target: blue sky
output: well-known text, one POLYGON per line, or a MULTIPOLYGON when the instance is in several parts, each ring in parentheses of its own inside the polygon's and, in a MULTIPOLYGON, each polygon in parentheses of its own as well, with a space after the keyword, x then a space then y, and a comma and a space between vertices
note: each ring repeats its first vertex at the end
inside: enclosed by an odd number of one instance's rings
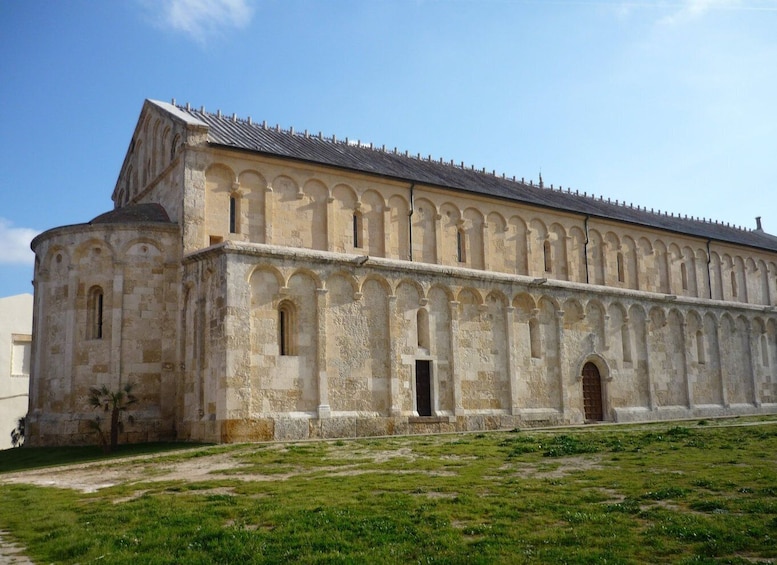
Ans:
POLYGON ((47 1, 0 2, 0 243, 0 297, 31 291, 32 263, 29 241, 38 231, 87 221, 112 207, 110 196, 144 99, 170 100, 316 132, 386 145, 536 180, 540 171, 545 182, 675 213, 711 218, 751 228, 760 214, 766 230, 777 234, 777 0, 667 0, 663 1, 575 0, 197 0, 47 1))

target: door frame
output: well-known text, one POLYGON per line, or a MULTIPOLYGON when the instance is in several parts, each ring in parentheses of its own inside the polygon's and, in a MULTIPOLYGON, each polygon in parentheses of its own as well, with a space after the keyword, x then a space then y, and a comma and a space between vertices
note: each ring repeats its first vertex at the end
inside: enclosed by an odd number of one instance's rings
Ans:
POLYGON ((580 409, 583 421, 587 422, 584 405, 583 386, 583 369, 586 364, 590 363, 596 367, 599 373, 602 399, 602 422, 607 422, 614 421, 609 393, 609 384, 613 379, 613 371, 610 366, 604 358, 597 354, 588 355, 579 361, 577 372, 577 378, 580 388, 579 394, 580 404, 580 409))
POLYGON ((420 417, 432 417, 436 415, 436 394, 434 365, 433 360, 429 359, 417 358, 412 365, 413 369, 413 408, 415 413, 420 417), (419 391, 418 376, 418 371, 419 363, 423 363, 428 366, 429 378, 428 386, 429 400, 429 414, 421 415, 418 405, 418 395, 419 391))

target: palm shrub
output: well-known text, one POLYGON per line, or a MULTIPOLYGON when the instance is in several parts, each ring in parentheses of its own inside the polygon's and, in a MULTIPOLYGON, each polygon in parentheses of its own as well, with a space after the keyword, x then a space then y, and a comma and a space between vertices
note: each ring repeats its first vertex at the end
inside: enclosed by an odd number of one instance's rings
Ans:
MULTIPOLYGON (((93 422, 93 426, 98 433, 104 449, 107 453, 113 450, 118 446, 118 435, 123 426, 121 419, 122 412, 126 412, 132 405, 138 402, 138 398, 132 394, 134 383, 128 383, 118 390, 112 391, 105 385, 98 387, 90 387, 88 401, 93 408, 101 409, 106 413, 110 413, 110 443, 106 442, 99 415, 93 422)), ((128 419, 131 423, 134 419, 128 414, 128 419)))
POLYGON ((23 445, 25 437, 25 430, 26 418, 27 417, 23 416, 18 419, 16 427, 11 431, 11 439, 13 447, 19 447, 23 445))

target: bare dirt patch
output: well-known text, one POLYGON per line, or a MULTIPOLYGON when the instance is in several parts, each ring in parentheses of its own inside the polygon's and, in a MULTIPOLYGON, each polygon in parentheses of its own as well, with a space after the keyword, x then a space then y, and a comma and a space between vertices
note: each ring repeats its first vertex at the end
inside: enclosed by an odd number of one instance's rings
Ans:
POLYGON ((601 456, 597 455, 586 455, 551 459, 548 463, 534 464, 525 463, 509 464, 502 467, 502 470, 514 471, 518 477, 523 478, 552 479, 561 478, 578 471, 584 471, 602 468, 601 464, 601 456))

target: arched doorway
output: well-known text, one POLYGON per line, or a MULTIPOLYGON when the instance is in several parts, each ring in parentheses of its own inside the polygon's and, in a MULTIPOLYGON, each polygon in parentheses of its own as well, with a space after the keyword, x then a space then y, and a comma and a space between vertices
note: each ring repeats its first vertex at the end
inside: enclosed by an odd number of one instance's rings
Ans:
POLYGON ((583 399, 585 418, 586 421, 603 421, 604 417, 603 406, 601 376, 597 367, 594 363, 588 362, 584 366, 582 370, 583 399))

